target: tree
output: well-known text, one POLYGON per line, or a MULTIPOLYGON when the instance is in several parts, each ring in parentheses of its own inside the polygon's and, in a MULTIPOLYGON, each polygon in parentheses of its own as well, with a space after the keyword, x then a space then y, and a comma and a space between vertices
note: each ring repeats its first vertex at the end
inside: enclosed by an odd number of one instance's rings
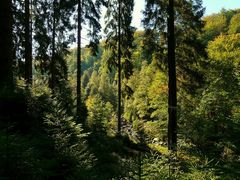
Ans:
POLYGON ((101 16, 101 7, 107 5, 107 0, 84 0, 83 3, 82 9, 84 18, 82 19, 84 24, 88 24, 89 28, 88 31, 88 35, 87 33, 90 43, 86 46, 90 48, 92 55, 96 56, 98 51, 98 48, 99 40, 101 37, 99 34, 101 30, 100 18, 101 16))
POLYGON ((176 116, 177 100, 177 95, 176 93, 177 89, 176 84, 178 80, 180 88, 181 87, 191 94, 195 93, 195 89, 201 85, 203 77, 198 68, 201 62, 201 57, 205 55, 204 48, 198 38, 203 26, 202 18, 204 11, 202 7, 202 1, 175 0, 173 5, 173 0, 154 1, 148 0, 146 3, 146 8, 144 12, 144 18, 143 22, 145 27, 145 34, 146 38, 144 46, 145 46, 148 53, 152 54, 152 58, 161 71, 166 72, 168 68, 169 78, 169 111, 168 142, 170 150, 176 150, 177 136, 176 128, 177 128, 176 116), (176 74, 178 78, 176 80, 176 74), (176 66, 175 63, 175 58, 176 60, 176 66))
POLYGON ((142 127, 144 134, 147 138, 152 140, 157 137, 158 138, 165 142, 166 138, 167 126, 167 116, 168 118, 167 109, 168 87, 167 77, 164 73, 159 71, 157 67, 153 63, 148 65, 146 61, 142 62, 141 71, 134 71, 133 75, 130 78, 127 85, 133 90, 133 95, 125 99, 124 104, 125 104, 124 109, 124 118, 133 125, 133 128, 139 132, 139 130, 135 125, 143 125, 142 127))
POLYGON ((1 90, 7 87, 9 88, 13 88, 13 40, 12 29, 13 21, 12 6, 12 2, 9 0, 7 1, 1 1, 0 4, 0 20, 1 24, 0 29, 0 37, 1 35, 0 42, 0 88, 1 90))
POLYGON ((118 134, 121 134, 121 117, 122 113, 121 110, 122 112, 121 105, 121 67, 122 69, 121 64, 121 16, 120 18, 121 11, 122 5, 121 7, 122 3, 121 0, 119 0, 118 3, 118 59, 117 63, 118 69, 118 134))
POLYGON ((87 88, 89 90, 89 94, 86 95, 90 95, 92 96, 98 92, 98 90, 100 79, 97 71, 94 70, 91 75, 87 88))
POLYGON ((25 0, 25 24, 24 22, 25 30, 25 78, 27 85, 31 85, 32 83, 32 34, 31 30, 32 32, 30 9, 31 3, 30 5, 30 0, 25 0))
POLYGON ((88 126, 91 127, 92 131, 106 131, 106 128, 109 122, 110 122, 113 115, 113 108, 111 104, 112 103, 107 102, 107 103, 104 102, 99 95, 100 94, 96 94, 92 96, 91 96, 87 99, 86 104, 88 111, 88 126))
POLYGON ((68 46, 71 41, 72 43, 72 35, 66 32, 73 30, 73 24, 70 20, 70 18, 73 14, 75 2, 73 1, 62 1, 56 0, 52 1, 46 0, 44 1, 34 1, 35 12, 34 15, 35 19, 34 23, 34 27, 35 35, 34 35, 36 54, 37 68, 41 68, 40 69, 43 75, 47 73, 49 80, 49 85, 52 89, 64 87, 63 83, 67 78, 67 68, 65 60, 65 56, 68 52, 68 46))
POLYGON ((78 27, 77 44, 77 117, 78 121, 80 121, 81 101, 81 32, 82 26, 81 28, 82 20, 82 1, 80 0, 78 0, 78 27))
POLYGON ((231 19, 228 32, 230 33, 228 34, 240 33, 240 27, 239 23, 240 19, 240 12, 236 14, 231 18, 231 19))
POLYGON ((57 57, 55 51, 56 51, 55 47, 56 43, 55 39, 56 37, 56 28, 57 24, 55 23, 59 23, 56 21, 58 21, 56 16, 57 14, 57 0, 54 0, 52 6, 52 30, 51 45, 52 43, 51 49, 51 53, 50 70, 50 77, 49 86, 51 89, 55 89, 56 87, 56 57, 57 57))
POLYGON ((49 55, 50 49, 51 40, 50 33, 50 27, 44 25, 47 24, 51 27, 51 22, 49 17, 51 16, 50 12, 51 11, 47 9, 50 9, 48 1, 33 1, 35 19, 33 23, 35 33, 33 37, 35 42, 34 45, 35 51, 36 57, 35 55, 36 65, 36 69, 41 71, 42 75, 43 74, 49 73, 50 53, 49 55))
MULTIPOLYGON (((198 67, 202 64, 201 59, 206 54, 203 45, 199 39, 199 35, 204 24, 203 25, 202 17, 204 12, 204 8, 202 8, 202 0, 195 0, 191 1, 185 0, 175 0, 175 20, 176 58, 176 66, 177 80, 180 86, 190 93, 194 93, 194 90, 201 85, 202 81, 202 75, 199 71, 198 67)), ((156 64, 162 71, 167 72, 167 30, 168 0, 159 1, 155 1, 149 0, 146 3, 146 7, 144 13, 144 19, 143 21, 145 29, 145 37, 144 47, 152 57, 156 64)))
POLYGON ((222 33, 225 33, 226 30, 228 25, 227 22, 228 22, 227 19, 226 15, 223 13, 218 13, 220 14, 215 14, 208 16, 204 17, 204 21, 205 23, 204 29, 203 27, 204 33, 202 35, 202 39, 205 45, 207 45, 209 41, 213 40, 222 33))
POLYGON ((25 53, 25 47, 26 43, 25 38, 25 19, 26 21, 25 14, 26 16, 25 9, 25 1, 24 1, 14 0, 16 1, 12 1, 13 21, 13 55, 14 73, 20 78, 25 78, 25 53))
POLYGON ((100 22, 99 24, 100 14, 100 9, 102 4, 105 4, 104 0, 92 1, 94 0, 88 0, 84 1, 78 0, 78 4, 77 11, 78 13, 77 17, 78 25, 77 46, 77 114, 78 120, 80 120, 81 104, 81 96, 82 98, 81 89, 81 73, 82 75, 81 68, 82 70, 81 63, 81 35, 82 23, 86 23, 87 20, 91 29, 89 30, 88 31, 88 35, 90 38, 90 42, 88 46, 86 47, 89 47, 91 51, 91 54, 96 56, 98 51, 98 46, 100 37, 99 34, 101 27, 100 22))
POLYGON ((169 0, 168 15, 168 70, 169 80, 168 87, 169 91, 168 98, 169 96, 168 105, 169 120, 168 127, 168 146, 169 150, 173 150, 176 151, 177 143, 177 94, 176 77, 176 73, 175 52, 175 37, 174 32, 175 34, 174 25, 174 0, 169 0))
POLYGON ((110 70, 113 68, 117 68, 118 74, 118 134, 121 130, 121 123, 122 109, 121 105, 122 97, 121 99, 122 94, 121 90, 122 86, 121 84, 122 78, 122 70, 124 77, 128 78, 132 74, 131 51, 133 47, 133 36, 135 29, 131 26, 132 14, 133 10, 134 2, 133 0, 122 0, 118 1, 114 0, 109 2, 107 6, 106 21, 106 26, 104 31, 107 35, 106 48, 111 49, 111 55, 107 61, 108 66, 110 70))
POLYGON ((188 119, 188 125, 184 129, 189 135, 190 139, 202 149, 212 150, 215 152, 219 151, 219 155, 227 147, 231 148, 235 151, 232 147, 239 143, 235 138, 237 133, 239 133, 239 98, 240 78, 239 73, 240 43, 239 45, 240 35, 238 34, 234 34, 230 35, 220 35, 213 41, 209 42, 207 49, 209 60, 209 66, 205 71, 206 84, 197 98, 197 106, 183 118, 188 119))

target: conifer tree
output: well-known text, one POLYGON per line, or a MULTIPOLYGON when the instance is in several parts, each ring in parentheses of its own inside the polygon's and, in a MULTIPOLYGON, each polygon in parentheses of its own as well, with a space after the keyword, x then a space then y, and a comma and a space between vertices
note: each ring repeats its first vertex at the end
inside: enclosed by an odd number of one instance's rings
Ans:
POLYGON ((67 66, 65 61, 65 57, 68 53, 69 44, 73 42, 73 36, 70 32, 74 27, 74 23, 70 20, 73 15, 75 8, 76 2, 72 1, 46 0, 42 1, 37 0, 33 2, 35 7, 34 12, 34 37, 36 53, 36 59, 38 66, 43 74, 48 74, 49 80, 49 85, 52 89, 64 87, 63 82, 67 80, 67 66))
POLYGON ((81 91, 81 73, 82 75, 81 68, 81 36, 82 24, 86 24, 90 27, 85 29, 88 31, 89 43, 87 46, 91 50, 91 54, 93 55, 97 55, 100 36, 99 34, 101 30, 100 19, 101 12, 100 11, 102 5, 106 5, 106 4, 105 0, 99 0, 95 1, 91 0, 78 0, 77 14, 77 22, 78 26, 77 27, 78 31, 77 36, 77 113, 78 121, 80 120, 81 112, 81 96, 82 98, 81 91))
POLYGON ((80 121, 81 101, 81 37, 82 21, 82 1, 80 0, 78 0, 78 19, 77 17, 78 23, 78 30, 77 39, 77 117, 78 121, 80 121))
MULTIPOLYGON (((186 90, 191 93, 202 83, 202 75, 198 72, 198 68, 201 63, 201 57, 205 56, 205 51, 202 42, 200 42, 199 37, 202 30, 203 24, 202 18, 205 9, 202 6, 202 0, 195 0, 191 1, 185 0, 174 0, 175 16, 175 26, 176 48, 176 72, 178 76, 177 80, 181 86, 186 90)), ((151 0, 147 0, 145 9, 144 14, 144 19, 143 21, 145 29, 145 37, 144 48, 150 55, 151 53, 153 58, 157 63, 158 67, 165 72, 167 72, 167 29, 168 7, 168 0, 159 1, 151 0)))
POLYGON ((26 43, 25 39, 26 37, 25 29, 26 30, 25 26, 26 22, 26 14, 25 7, 27 2, 25 1, 16 0, 12 1, 13 23, 13 68, 14 72, 19 78, 24 77, 26 81, 26 75, 25 71, 26 67, 25 65, 26 53, 25 49, 26 43))
POLYGON ((177 110, 176 112, 177 104, 177 98, 176 77, 175 56, 175 46, 174 25, 174 0, 169 0, 168 15, 168 74, 169 78, 168 87, 169 91, 168 96, 169 101, 168 102, 168 111, 169 115, 168 130, 168 146, 169 150, 176 150, 177 142, 177 110))
POLYGON ((82 20, 83 24, 87 24, 88 26, 87 30, 88 34, 87 35, 89 39, 89 44, 86 46, 90 48, 92 55, 97 55, 99 41, 101 37, 99 34, 101 30, 100 18, 101 16, 101 10, 102 6, 106 6, 107 2, 107 0, 82 0, 82 20))
POLYGON ((107 61, 108 66, 110 70, 113 68, 117 68, 118 72, 118 134, 121 130, 121 108, 122 110, 121 103, 121 94, 122 94, 121 90, 122 70, 124 77, 128 78, 132 73, 131 50, 133 47, 133 36, 135 28, 131 26, 133 8, 134 6, 134 0, 114 0, 108 2, 107 7, 107 12, 105 17, 106 21, 105 33, 107 34, 106 44, 106 48, 111 49, 111 55, 107 61))
POLYGON ((30 0, 25 0, 25 19, 24 23, 25 29, 25 78, 27 85, 31 85, 32 83, 32 35, 31 30, 32 32, 31 26, 31 22, 30 18, 31 18, 30 12, 30 8, 31 4, 30 5, 30 0))
POLYGON ((12 48, 13 50, 12 33, 13 16, 12 11, 12 2, 9 0, 5 0, 7 1, 0 1, 0 24, 1 22, 0 31, 0 80, 0 89, 3 90, 3 88, 7 88, 5 87, 12 88, 13 86, 13 68, 12 70, 13 62, 13 53, 12 48))
POLYGON ((203 26, 202 18, 204 11, 202 7, 202 1, 174 0, 169 0, 157 1, 147 0, 144 15, 145 34, 146 38, 145 45, 149 53, 154 54, 153 58, 157 58, 157 63, 162 70, 166 72, 167 68, 169 75, 169 105, 168 109, 169 113, 168 136, 168 144, 170 150, 176 150, 177 140, 177 114, 176 110, 177 106, 177 89, 176 84, 178 80, 184 89, 185 89, 192 93, 194 88, 198 86, 201 81, 201 75, 196 68, 199 64, 200 57, 204 55, 204 50, 202 44, 199 42, 198 37, 203 26), (178 78, 176 81, 176 73, 178 78), (175 57, 176 59, 176 65, 175 62, 175 57))

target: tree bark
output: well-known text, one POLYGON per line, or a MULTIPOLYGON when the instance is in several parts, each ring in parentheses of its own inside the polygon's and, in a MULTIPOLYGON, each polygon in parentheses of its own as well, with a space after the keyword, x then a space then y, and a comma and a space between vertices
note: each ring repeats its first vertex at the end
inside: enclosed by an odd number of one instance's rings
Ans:
POLYGON ((121 132, 121 114, 122 116, 121 107, 121 0, 117 0, 119 1, 118 10, 118 133, 120 136, 121 132))
POLYGON ((168 125, 168 149, 171 150, 176 151, 177 145, 177 98, 176 77, 176 72, 175 53, 175 49, 174 20, 174 0, 169 0, 168 15, 168 65, 169 81, 168 86, 169 90, 168 107, 169 120, 168 125))
POLYGON ((31 38, 32 34, 31 31, 32 31, 31 27, 30 16, 30 2, 29 0, 25 0, 25 78, 27 85, 27 86, 32 85, 32 36, 31 38))
POLYGON ((53 17, 52 32, 52 53, 50 65, 50 74, 51 72, 50 87, 53 91, 56 85, 56 73, 55 68, 56 62, 55 57, 56 59, 55 52, 55 46, 56 30, 56 8, 57 0, 54 0, 53 5, 53 15, 52 19, 53 17))
POLYGON ((12 89, 14 84, 13 81, 13 69, 12 64, 13 66, 13 47, 12 26, 13 22, 12 9, 12 4, 11 0, 1 0, 0 3, 0 53, 0 90, 7 87, 8 88, 12 89))
POLYGON ((82 26, 81 28, 82 18, 82 4, 81 0, 78 0, 78 25, 77 42, 77 118, 78 122, 80 122, 81 110, 81 32, 82 26))

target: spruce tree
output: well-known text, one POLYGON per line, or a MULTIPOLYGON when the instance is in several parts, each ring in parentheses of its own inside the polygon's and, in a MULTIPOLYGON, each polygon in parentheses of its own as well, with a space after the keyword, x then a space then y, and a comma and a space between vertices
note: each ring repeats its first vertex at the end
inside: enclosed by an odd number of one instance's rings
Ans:
MULTIPOLYGON (((202 64, 201 59, 205 55, 204 45, 199 41, 199 36, 202 30, 203 24, 202 18, 205 10, 202 6, 202 0, 195 0, 191 1, 185 0, 174 0, 175 16, 175 27, 176 49, 176 71, 178 78, 179 85, 189 92, 194 94, 194 90, 201 85, 202 81, 202 75, 197 68, 202 64)), ((167 39, 167 30, 168 8, 168 0, 159 1, 151 0, 146 0, 146 6, 144 12, 144 17, 143 21, 145 29, 145 35, 144 48, 152 57, 160 69, 167 73, 167 46, 168 48, 167 39)))
POLYGON ((134 0, 114 0, 108 2, 107 6, 107 10, 105 18, 106 20, 106 26, 104 31, 107 35, 106 43, 106 48, 111 50, 111 55, 107 61, 108 66, 110 70, 117 67, 118 75, 118 134, 121 130, 121 115, 122 117, 121 108, 122 110, 121 103, 121 99, 122 91, 121 93, 122 70, 124 77, 128 78, 132 73, 131 50, 133 47, 133 35, 135 31, 135 28, 131 26, 133 8, 134 8, 134 0))
POLYGON ((82 23, 88 25, 87 32, 88 32, 87 35, 89 39, 89 43, 86 47, 90 48, 92 55, 97 55, 98 50, 98 46, 100 38, 101 38, 100 33, 102 27, 101 26, 100 22, 101 14, 101 10, 102 6, 106 6, 107 2, 107 0, 86 0, 82 1, 82 23))
POLYGON ((22 77, 26 79, 26 74, 25 72, 26 68, 25 64, 26 54, 25 48, 26 44, 25 37, 26 39, 26 32, 25 34, 26 27, 25 29, 26 19, 26 13, 25 8, 27 1, 14 0, 13 2, 12 0, 12 6, 13 24, 13 28, 12 26, 13 32, 13 37, 12 35, 13 41, 13 70, 16 77, 22 78, 22 77))
POLYGON ((0 31, 0 80, 0 89, 2 90, 7 87, 8 88, 13 88, 13 67, 12 69, 13 63, 13 44, 12 39, 13 41, 12 29, 13 21, 12 6, 12 2, 9 0, 5 0, 7 1, 0 1, 0 24, 1 22, 0 31))
POLYGON ((77 117, 79 122, 80 120, 82 110, 81 103, 81 97, 82 97, 81 93, 82 89, 81 84, 81 74, 82 76, 81 67, 81 36, 82 26, 87 24, 89 28, 86 28, 88 33, 87 35, 89 39, 89 44, 86 46, 91 49, 91 54, 95 56, 96 56, 98 52, 98 46, 100 37, 101 38, 99 34, 101 30, 100 17, 101 13, 100 10, 102 6, 102 5, 106 5, 106 4, 105 0, 99 0, 95 1, 91 0, 78 0, 77 9, 77 39, 77 117))
POLYGON ((204 8, 202 8, 202 1, 194 0, 195 1, 181 0, 167 0, 159 1, 147 0, 146 4, 146 8, 144 12, 144 18, 143 22, 145 27, 145 45, 146 49, 149 53, 153 54, 152 59, 157 57, 156 64, 166 73, 168 68, 169 80, 169 92, 168 111, 169 115, 168 134, 168 145, 170 150, 176 150, 177 142, 177 114, 176 110, 177 106, 177 85, 176 87, 177 80, 182 87, 190 93, 194 93, 194 89, 201 83, 201 75, 196 67, 201 63, 200 59, 204 54, 204 49, 198 38, 201 32, 203 26, 202 17, 204 12, 204 8), (176 73, 178 78, 176 80, 176 73))
POLYGON ((82 22, 82 1, 80 0, 78 0, 78 16, 77 20, 78 26, 77 32, 78 30, 77 39, 77 117, 78 121, 80 121, 81 101, 81 38, 82 22))
POLYGON ((169 78, 168 87, 169 91, 168 96, 168 111, 169 115, 168 130, 168 146, 169 150, 174 150, 175 152, 177 145, 177 96, 176 79, 176 75, 175 54, 175 46, 174 25, 174 0, 169 0, 168 15, 168 74, 169 78))
POLYGON ((76 2, 72 1, 47 0, 43 1, 39 1, 35 0, 34 3, 35 10, 34 11, 34 15, 35 19, 34 24, 34 37, 36 53, 36 59, 38 66, 43 74, 47 72, 49 79, 49 85, 52 89, 64 87, 65 85, 61 83, 67 80, 67 68, 65 60, 65 57, 68 53, 69 44, 72 42, 72 34, 68 34, 74 27, 74 26, 70 19, 73 15, 75 8, 76 2))
POLYGON ((25 19, 24 23, 25 29, 25 78, 27 85, 31 85, 32 83, 32 37, 31 20, 30 9, 31 3, 30 5, 30 0, 25 0, 25 19))

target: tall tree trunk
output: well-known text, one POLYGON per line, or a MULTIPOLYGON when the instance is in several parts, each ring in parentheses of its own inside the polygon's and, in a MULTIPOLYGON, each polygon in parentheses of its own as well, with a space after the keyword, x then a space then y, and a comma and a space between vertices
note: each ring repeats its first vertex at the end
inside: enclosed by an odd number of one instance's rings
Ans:
POLYGON ((78 122, 80 122, 80 118, 81 112, 80 114, 81 108, 81 32, 82 26, 81 28, 82 18, 82 4, 81 0, 78 0, 78 26, 77 43, 77 118, 78 122))
POLYGON ((31 38, 32 34, 31 31, 32 31, 30 19, 30 2, 29 0, 25 0, 25 81, 26 79, 27 86, 32 84, 32 36, 31 38))
POLYGON ((0 53, 0 90, 1 90, 6 87, 10 88, 11 90, 13 87, 13 70, 12 66, 13 62, 13 44, 12 39, 13 41, 12 32, 13 17, 12 14, 12 4, 11 0, 1 0, 0 3, 0 53))
POLYGON ((121 132, 121 114, 122 116, 121 109, 121 0, 118 0, 119 3, 118 8, 118 133, 120 136, 121 132))
POLYGON ((177 98, 176 94, 177 90, 176 85, 176 76, 175 49, 174 20, 174 0, 169 0, 168 15, 168 62, 169 78, 169 82, 168 86, 169 90, 168 109, 169 116, 168 129, 168 149, 171 150, 176 151, 177 145, 177 98))
POLYGON ((53 90, 55 88, 56 84, 56 74, 55 67, 56 63, 54 62, 56 62, 55 51, 55 46, 56 30, 56 6, 57 0, 54 0, 53 5, 53 15, 52 19, 53 17, 52 30, 52 53, 50 67, 51 78, 50 81, 50 88, 53 90))

